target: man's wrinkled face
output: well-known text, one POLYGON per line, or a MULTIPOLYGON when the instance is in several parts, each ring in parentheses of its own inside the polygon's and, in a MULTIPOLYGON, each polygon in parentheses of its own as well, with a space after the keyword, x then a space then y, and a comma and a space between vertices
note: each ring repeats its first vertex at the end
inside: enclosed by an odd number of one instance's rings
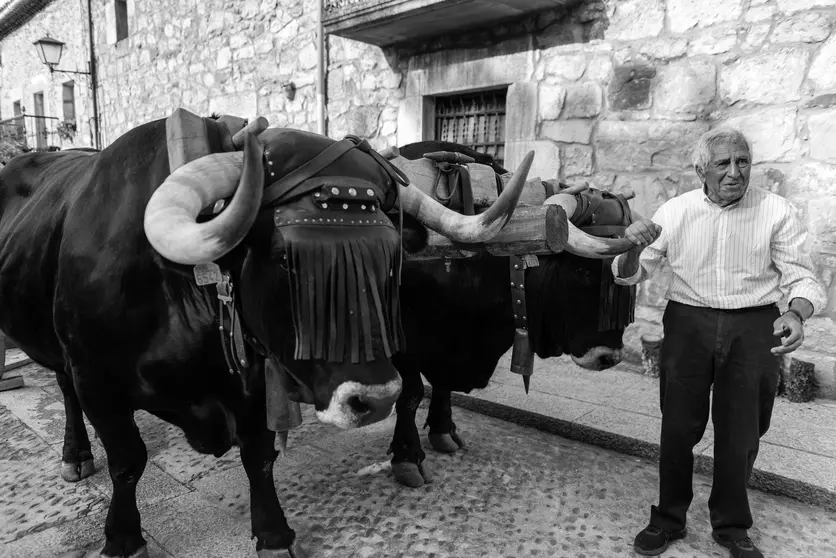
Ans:
POLYGON ((751 164, 750 154, 745 142, 739 140, 735 141, 723 140, 714 145, 709 162, 702 172, 697 168, 697 172, 705 185, 707 194, 710 200, 721 206, 727 206, 736 202, 744 195, 749 183, 751 164))

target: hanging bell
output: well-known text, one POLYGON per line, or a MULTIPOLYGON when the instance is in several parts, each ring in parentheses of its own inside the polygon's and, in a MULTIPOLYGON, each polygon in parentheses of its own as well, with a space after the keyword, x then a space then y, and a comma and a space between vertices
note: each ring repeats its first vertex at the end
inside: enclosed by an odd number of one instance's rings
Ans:
POLYGON ((268 429, 277 433, 276 440, 279 450, 283 453, 286 448, 288 431, 302 424, 301 408, 299 403, 288 399, 285 384, 288 380, 286 369, 271 358, 267 358, 265 363, 266 411, 266 420, 268 429))
POLYGON ((516 328, 513 345, 510 370, 514 373, 522 375, 524 385, 526 393, 529 393, 530 378, 533 373, 534 365, 534 355, 530 342, 528 330, 524 328, 516 328))

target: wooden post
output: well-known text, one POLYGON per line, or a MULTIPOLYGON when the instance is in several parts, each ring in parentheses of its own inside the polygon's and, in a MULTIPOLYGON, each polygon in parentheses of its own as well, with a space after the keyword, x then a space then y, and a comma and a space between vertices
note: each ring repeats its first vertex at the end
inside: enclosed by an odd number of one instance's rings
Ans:
POLYGON ((792 357, 791 356, 789 370, 785 382, 785 395, 788 400, 792 402, 809 402, 814 400, 818 391, 818 383, 815 376, 815 364, 792 357))
POLYGON ((660 353, 662 342, 662 337, 654 334, 643 334, 641 338, 642 347, 641 354, 644 375, 656 378, 659 377, 659 367, 660 353))
POLYGON ((14 373, 10 373, 10 371, 23 365, 28 364, 32 360, 27 358, 22 361, 6 367, 6 336, 0 331, 0 351, 2 351, 2 363, 0 363, 0 392, 23 387, 24 384, 23 379, 19 372, 14 373))

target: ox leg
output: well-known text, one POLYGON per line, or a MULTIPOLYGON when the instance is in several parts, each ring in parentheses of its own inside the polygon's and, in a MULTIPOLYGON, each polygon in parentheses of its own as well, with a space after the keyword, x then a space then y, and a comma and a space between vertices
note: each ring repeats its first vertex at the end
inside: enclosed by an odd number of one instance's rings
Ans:
POLYGON ((105 543, 101 553, 105 557, 147 558, 147 546, 141 532, 140 516, 136 500, 136 488, 147 462, 147 451, 133 417, 133 413, 128 402, 118 396, 118 389, 109 385, 96 385, 90 390, 81 389, 76 381, 76 392, 80 397, 82 407, 95 430, 105 449, 112 486, 112 496, 105 524, 105 543))
POLYGON ((94 463, 90 443, 84 422, 83 412, 72 381, 72 376, 68 373, 61 371, 56 373, 56 378, 63 396, 65 411, 65 430, 62 455, 61 475, 64 480, 70 482, 77 482, 92 475, 94 471, 94 463))
POLYGON ((276 493, 273 475, 273 466, 279 452, 274 449, 275 433, 263 426, 258 426, 258 434, 241 445, 241 460, 249 481, 250 491, 252 535, 258 539, 256 548, 259 558, 286 558, 289 554, 290 558, 305 558, 307 554, 300 544, 293 529, 289 526, 276 493))
POLYGON ((466 445, 458 434, 452 418, 451 391, 433 388, 432 395, 426 425, 430 427, 428 437, 432 447, 437 451, 447 453, 453 453, 466 445))
POLYGON ((416 363, 403 358, 396 359, 394 363, 402 378, 402 392, 396 403, 396 423, 392 440, 389 450, 393 455, 391 462, 393 473, 398 482, 408 487, 419 487, 426 483, 432 482, 432 474, 424 460, 426 456, 422 448, 419 433, 415 423, 416 413, 424 394, 424 388, 419 370, 416 363))

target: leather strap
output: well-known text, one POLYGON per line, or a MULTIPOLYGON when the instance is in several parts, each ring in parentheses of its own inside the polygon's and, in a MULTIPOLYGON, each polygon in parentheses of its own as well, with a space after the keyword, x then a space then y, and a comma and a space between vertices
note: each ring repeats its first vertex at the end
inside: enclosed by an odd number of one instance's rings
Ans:
MULTIPOLYGON (((331 145, 307 162, 270 185, 264 191, 262 202, 262 206, 280 205, 318 188, 320 186, 308 186, 306 181, 313 177, 323 170, 350 150, 356 148, 372 157, 383 169, 392 181, 393 186, 397 184, 408 186, 410 182, 407 176, 399 169, 394 166, 371 147, 367 140, 349 134, 342 140, 331 145)), ((389 188, 392 199, 385 200, 382 209, 386 212, 394 203, 394 199, 397 194, 397 188, 389 188)), ((269 152, 265 152, 269 168, 272 164, 269 152)))
MULTIPOLYGON (((265 189, 262 201, 262 206, 278 205, 284 203, 297 196, 303 195, 307 192, 297 187, 306 180, 312 177, 327 167, 347 152, 357 146, 351 139, 344 139, 331 145, 316 156, 296 169, 275 182, 265 189)), ((268 164, 273 162, 268 160, 268 164)))
POLYGON ((626 198, 621 194, 611 194, 607 192, 601 192, 597 190, 588 195, 581 194, 577 195, 578 205, 571 219, 581 230, 594 236, 609 237, 622 237, 626 229, 632 222, 632 214, 626 198), (596 224, 596 220, 600 218, 599 214, 603 208, 602 206, 607 199, 614 199, 618 201, 620 207, 621 219, 620 224, 612 224, 600 225, 596 224), (581 223, 590 223, 582 227, 581 223))
POLYGON ((513 311, 515 328, 524 329, 528 329, 528 315, 526 303, 525 288, 525 262, 518 256, 509 256, 510 276, 510 283, 512 298, 512 307, 513 311))
POLYGON ((443 205, 449 206, 458 191, 461 195, 462 211, 463 215, 475 215, 475 206, 473 196, 472 185, 468 167, 464 164, 459 164, 463 159, 454 156, 461 155, 466 160, 471 158, 458 153, 442 152, 424 154, 424 157, 436 161, 436 166, 439 171, 433 189, 433 197, 443 205), (446 175, 449 194, 445 195, 441 194, 440 189, 443 175, 446 175))
POLYGON ((250 370, 251 364, 247 351, 247 346, 239 313, 236 306, 234 287, 228 273, 224 273, 224 280, 216 285, 218 294, 219 306, 218 314, 219 318, 219 329, 221 337, 221 343, 230 375, 237 372, 240 376, 250 370), (225 322, 229 324, 225 327, 225 322))
POLYGON ((556 194, 553 184, 549 181, 541 181, 542 184, 544 188, 545 192, 546 199, 556 194))

